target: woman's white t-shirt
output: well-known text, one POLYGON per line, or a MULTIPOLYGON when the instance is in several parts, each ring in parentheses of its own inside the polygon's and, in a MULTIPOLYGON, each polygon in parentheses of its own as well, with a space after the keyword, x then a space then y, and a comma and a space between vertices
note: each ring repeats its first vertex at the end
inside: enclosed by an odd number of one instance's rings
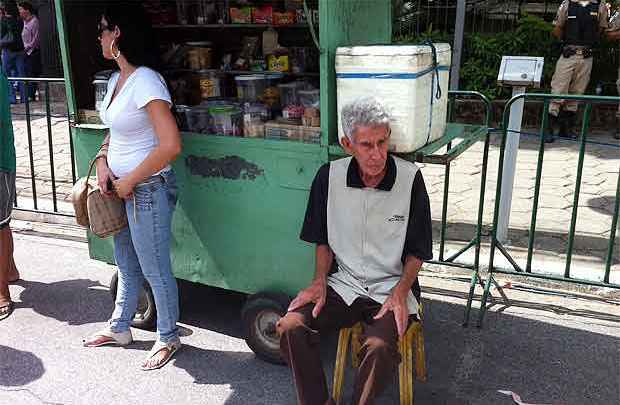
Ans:
MULTIPOLYGON (((164 80, 160 74, 153 70, 146 67, 138 67, 127 79, 123 86, 112 101, 110 102, 117 83, 120 76, 119 72, 114 73, 109 80, 106 95, 102 103, 100 115, 102 122, 110 128, 110 142, 107 157, 107 164, 116 177, 120 178, 124 177, 136 168, 150 153, 159 143, 156 133, 145 107, 148 103, 154 100, 164 100, 172 107, 171 97, 164 80)), ((161 171, 169 170, 168 166, 161 171)))

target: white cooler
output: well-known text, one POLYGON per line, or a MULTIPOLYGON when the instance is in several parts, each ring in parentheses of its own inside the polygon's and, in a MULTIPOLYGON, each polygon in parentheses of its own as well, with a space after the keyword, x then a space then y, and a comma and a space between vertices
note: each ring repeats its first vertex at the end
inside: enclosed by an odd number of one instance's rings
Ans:
POLYGON ((451 50, 449 44, 435 43, 437 67, 433 70, 433 55, 431 46, 402 46, 396 45, 372 46, 338 47, 336 57, 337 95, 339 139, 344 137, 341 122, 341 110, 343 106, 360 97, 374 96, 385 105, 393 117, 390 150, 394 152, 412 152, 442 137, 446 126, 449 82, 449 71, 451 63, 451 50), (442 94, 437 94, 440 87, 442 94))

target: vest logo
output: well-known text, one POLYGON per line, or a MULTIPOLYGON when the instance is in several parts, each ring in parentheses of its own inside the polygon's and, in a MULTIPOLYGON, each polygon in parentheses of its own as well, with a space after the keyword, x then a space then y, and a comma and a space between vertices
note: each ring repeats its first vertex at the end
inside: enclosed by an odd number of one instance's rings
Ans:
POLYGON ((404 222, 405 220, 405 216, 401 215, 394 215, 388 219, 388 222, 404 222))

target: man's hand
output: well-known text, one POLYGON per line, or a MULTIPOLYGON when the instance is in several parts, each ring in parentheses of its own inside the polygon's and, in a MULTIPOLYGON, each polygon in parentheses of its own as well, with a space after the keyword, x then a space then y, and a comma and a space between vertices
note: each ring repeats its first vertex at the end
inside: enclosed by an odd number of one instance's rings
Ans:
POLYGON ((108 182, 114 182, 115 177, 111 170, 110 170, 108 166, 105 158, 99 158, 96 162, 97 183, 101 191, 105 196, 109 196, 113 195, 113 190, 108 190, 108 182))
POLYGON ((123 178, 113 182, 114 188, 118 196, 122 199, 129 199, 132 195, 135 184, 131 182, 128 178, 123 178))
POLYGON ((376 320, 381 318, 389 311, 393 312, 395 319, 399 337, 403 337, 406 331, 408 323, 409 313, 407 302, 408 291, 404 291, 398 284, 392 291, 392 293, 384 303, 380 310, 374 318, 376 320))
POLYGON ((299 292, 296 298, 289 304, 288 313, 310 303, 315 303, 312 313, 313 317, 317 318, 325 303, 327 290, 327 283, 325 279, 316 279, 309 287, 299 292))

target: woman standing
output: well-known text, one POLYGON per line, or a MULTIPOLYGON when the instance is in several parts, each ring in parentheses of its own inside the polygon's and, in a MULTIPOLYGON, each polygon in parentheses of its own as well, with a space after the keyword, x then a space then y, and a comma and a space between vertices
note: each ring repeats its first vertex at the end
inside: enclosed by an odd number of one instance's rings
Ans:
POLYGON ((115 61, 119 69, 109 80, 107 93, 101 106, 101 119, 111 129, 97 157, 96 163, 98 184, 104 193, 116 192, 125 201, 129 227, 113 237, 115 257, 119 272, 119 281, 115 308, 107 328, 86 339, 83 344, 89 348, 112 344, 126 345, 132 342, 130 324, 136 311, 139 293, 145 278, 152 289, 157 311, 157 339, 141 368, 145 370, 157 369, 166 364, 181 345, 176 324, 179 314, 177 285, 172 273, 170 253, 171 221, 176 202, 177 186, 170 164, 181 151, 180 135, 171 108, 171 98, 163 78, 155 71, 145 66, 148 56, 149 24, 139 3, 118 3, 106 9, 99 22, 99 38, 104 58, 115 61))
MULTIPOLYGON (((21 35, 24 48, 24 61, 26 77, 39 77, 41 70, 41 61, 38 17, 34 13, 34 9, 32 5, 29 1, 24 1, 19 3, 18 8, 19 14, 23 22, 23 29, 21 35)), ((37 86, 35 82, 28 85, 28 96, 34 101, 37 86)))
MULTIPOLYGON (((2 65, 2 69, 7 77, 11 76, 22 77, 26 77, 25 64, 24 47, 22 42, 21 33, 23 25, 20 19, 17 18, 18 10, 14 1, 8 1, 4 2, 0 2, 0 42, 2 65)), ((17 102, 15 89, 13 83, 9 87, 9 92, 10 102, 13 104, 17 102)), ((24 84, 20 82, 19 86, 21 101, 23 102, 26 96, 24 84)))

